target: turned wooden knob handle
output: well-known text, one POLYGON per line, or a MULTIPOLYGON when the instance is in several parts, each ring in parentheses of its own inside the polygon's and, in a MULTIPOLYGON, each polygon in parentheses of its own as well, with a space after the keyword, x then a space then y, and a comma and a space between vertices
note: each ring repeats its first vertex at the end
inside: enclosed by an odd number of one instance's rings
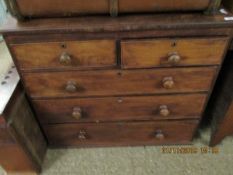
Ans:
POLYGON ((65 64, 66 65, 71 63, 71 57, 67 52, 63 52, 60 56, 59 60, 61 64, 65 64))
POLYGON ((76 83, 72 81, 68 81, 66 85, 66 88, 65 88, 67 92, 68 92, 72 93, 77 91, 78 88, 76 83))
POLYGON ((176 53, 173 53, 169 54, 168 58, 168 62, 172 64, 176 64, 180 62, 181 58, 178 53, 174 52, 176 53))
POLYGON ((170 115, 170 112, 167 106, 165 105, 161 105, 160 108, 160 115, 166 117, 170 115))
POLYGON ((87 139, 87 134, 85 130, 80 130, 78 134, 78 138, 79 140, 83 140, 87 139))
POLYGON ((173 78, 171 77, 165 77, 163 80, 163 87, 167 89, 172 89, 173 88, 175 83, 174 82, 173 78))
POLYGON ((156 131, 155 136, 155 138, 159 140, 163 140, 165 137, 162 131, 161 130, 157 130, 159 131, 156 131))
POLYGON ((77 107, 73 108, 72 116, 73 118, 78 120, 82 118, 82 111, 80 107, 77 107))

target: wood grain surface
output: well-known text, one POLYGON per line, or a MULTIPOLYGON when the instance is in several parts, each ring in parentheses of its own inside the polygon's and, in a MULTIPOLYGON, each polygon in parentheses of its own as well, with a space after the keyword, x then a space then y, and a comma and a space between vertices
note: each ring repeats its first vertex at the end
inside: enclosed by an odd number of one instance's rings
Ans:
POLYGON ((17 60, 18 63, 21 69, 25 70, 32 69, 66 69, 73 68, 78 69, 82 68, 99 67, 112 67, 116 65, 116 48, 114 40, 91 40, 87 41, 69 41, 53 42, 31 43, 19 44, 15 45, 11 45, 12 52, 17 60), (63 63, 61 59, 64 54, 66 54, 68 58, 62 58, 65 59, 70 59, 64 63, 63 63))
POLYGON ((23 74, 24 83, 28 93, 32 98, 49 97, 83 97, 127 95, 159 94, 174 93, 184 93, 207 92, 213 83, 213 79, 216 73, 216 67, 203 68, 171 68, 151 70, 135 70, 131 71, 115 70, 86 71, 77 71, 57 72, 45 73, 47 72, 35 73, 27 73, 23 74), (171 78, 174 84, 172 88, 168 89, 164 87, 164 81, 167 78, 171 78), (66 90, 71 87, 71 91, 66 90))
MULTIPOLYGON (((94 2, 91 0, 84 0, 86 1, 78 0, 56 0, 56 2, 44 0, 16 0, 17 4, 18 4, 19 10, 23 16, 38 17, 64 16, 70 16, 76 14, 106 14, 110 12, 110 0, 97 0, 94 2)), ((196 0, 195 2, 191 0, 147 0, 143 1, 137 0, 119 0, 119 6, 118 10, 123 13, 132 12, 147 12, 170 11, 176 11, 199 10, 203 10, 207 9, 210 2, 210 0, 196 0)))
POLYGON ((203 15, 203 13, 186 13, 182 14, 176 13, 172 14, 168 13, 162 14, 146 15, 131 15, 121 16, 117 18, 112 18, 108 16, 93 16, 73 18, 48 18, 28 20, 27 22, 20 22, 10 16, 6 20, 4 24, 0 26, 0 31, 3 35, 13 39, 20 36, 14 34, 27 34, 19 41, 22 43, 34 36, 38 39, 42 38, 48 39, 47 34, 54 34, 58 39, 66 34, 70 34, 70 39, 75 38, 78 34, 78 36, 86 39, 88 35, 92 38, 105 38, 111 36, 112 38, 121 37, 128 38, 134 36, 134 38, 154 37, 171 36, 200 36, 208 36, 210 35, 215 36, 220 35, 218 36, 228 35, 232 33, 233 22, 229 20, 225 20, 225 15, 220 14, 216 15, 203 15), (29 31, 31 35, 27 35, 29 31), (99 32, 97 36, 95 32, 99 32), (10 36, 6 34, 12 34, 10 36))
POLYGON ((10 100, 5 108, 3 113, 0 117, 4 119, 4 123, 0 125, 0 163, 3 168, 8 172, 40 172, 42 163, 46 152, 47 147, 47 143, 40 127, 25 96, 24 90, 22 89, 21 84, 18 83, 17 87, 15 89, 12 93, 10 100))
POLYGON ((176 38, 172 39, 166 39, 128 40, 121 42, 121 52, 122 64, 124 68, 138 68, 149 67, 172 66, 182 66, 205 65, 214 65, 221 64, 222 59, 224 52, 225 54, 225 49, 228 43, 228 38, 176 38), (168 59, 173 55, 177 55, 180 59, 176 64, 168 59))
POLYGON ((0 163, 3 168, 7 171, 7 175, 9 173, 22 173, 24 174, 28 172, 36 172, 35 170, 35 166, 34 164, 28 155, 24 152, 23 148, 17 145, 13 144, 6 144, 0 146, 0 154, 2 158, 0 158, 0 163))
POLYGON ((191 94, 189 95, 180 95, 158 96, 127 97, 117 97, 95 98, 67 99, 34 100, 33 101, 34 108, 40 121, 45 124, 52 123, 50 124, 61 123, 89 122, 124 121, 149 120, 177 119, 185 119, 200 118, 201 114, 203 110, 206 98, 206 94, 191 94), (168 116, 161 114, 161 107, 166 105, 169 112, 168 116), (75 112, 74 114, 76 108, 80 108, 81 116, 76 117, 75 112))
POLYGON ((7 124, 0 124, 0 145, 7 144, 12 143, 10 144, 15 143, 15 141, 12 137, 9 131, 8 129, 7 131, 7 124))
POLYGON ((97 124, 71 124, 49 125, 45 125, 43 126, 47 134, 51 146, 59 147, 62 146, 78 146, 82 147, 91 146, 122 146, 147 145, 170 144, 185 144, 189 143, 192 139, 195 130, 197 126, 197 120, 190 120, 190 121, 156 122, 145 122, 119 123, 97 124), (155 134, 162 134, 162 137, 159 137, 155 134))

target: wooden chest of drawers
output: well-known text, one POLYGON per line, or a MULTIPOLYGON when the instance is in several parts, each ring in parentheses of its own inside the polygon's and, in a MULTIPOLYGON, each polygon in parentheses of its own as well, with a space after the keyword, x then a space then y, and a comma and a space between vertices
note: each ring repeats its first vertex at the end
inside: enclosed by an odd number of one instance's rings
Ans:
POLYGON ((18 23, 11 17, 3 30, 3 34, 16 64, 33 107, 49 141, 50 146, 101 146, 175 144, 187 144, 192 140, 218 73, 227 47, 232 25, 231 21, 225 21, 223 16, 205 16, 201 14, 191 15, 172 15, 157 15, 120 17, 116 19, 105 17, 87 17, 67 19, 41 19, 18 23))

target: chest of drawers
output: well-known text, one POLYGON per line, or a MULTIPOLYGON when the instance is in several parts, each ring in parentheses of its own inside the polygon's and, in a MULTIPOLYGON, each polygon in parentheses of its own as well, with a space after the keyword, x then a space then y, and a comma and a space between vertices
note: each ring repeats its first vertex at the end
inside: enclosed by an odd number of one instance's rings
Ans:
POLYGON ((174 14, 173 16, 164 14, 165 15, 124 16, 116 19, 107 17, 86 17, 62 19, 39 19, 23 22, 17 22, 10 17, 2 32, 22 78, 27 94, 51 146, 57 147, 64 146, 111 146, 134 145, 181 144, 186 144, 191 142, 204 110, 222 62, 231 32, 232 22, 224 20, 224 16, 220 15, 212 16, 205 16, 201 14, 189 15, 174 14))

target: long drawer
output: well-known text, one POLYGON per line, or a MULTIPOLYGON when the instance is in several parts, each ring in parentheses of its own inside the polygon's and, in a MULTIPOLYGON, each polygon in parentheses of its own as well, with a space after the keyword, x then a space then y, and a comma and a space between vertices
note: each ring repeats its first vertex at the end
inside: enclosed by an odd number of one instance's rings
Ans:
POLYGON ((67 99, 34 100, 33 103, 38 117, 41 122, 45 124, 52 123, 85 122, 92 122, 115 121, 121 121, 152 120, 173 119, 196 118, 200 118, 205 102, 206 98, 205 94, 194 94, 190 95, 181 95, 159 96, 128 97, 117 97, 95 98, 67 99))
POLYGON ((171 144, 186 144, 191 142, 194 133, 197 126, 198 122, 197 120, 191 120, 187 121, 181 121, 159 122, 143 122, 123 123, 91 124, 69 124, 47 125, 43 126, 47 135, 49 142, 50 146, 57 146, 55 147, 64 146, 102 146, 139 145, 171 144))
POLYGON ((220 64, 227 44, 228 44, 228 37, 220 37, 216 38, 188 38, 166 39, 160 39, 126 40, 121 42, 121 48, 122 68, 144 68, 149 67, 172 66, 178 66, 209 65, 216 65, 220 64))
POLYGON ((77 69, 92 68, 111 67, 116 66, 116 48, 114 40, 88 40, 86 41, 72 41, 50 42, 32 43, 16 44, 10 45, 11 50, 15 57, 19 66, 21 70, 56 69, 77 69))
POLYGON ((177 68, 150 70, 134 70, 130 71, 114 70, 86 71, 49 72, 33 73, 27 73, 23 74, 25 86, 32 98, 43 97, 76 97, 99 96, 131 95, 148 94, 176 93, 208 91, 210 87, 217 68, 213 67, 206 68, 177 68))

